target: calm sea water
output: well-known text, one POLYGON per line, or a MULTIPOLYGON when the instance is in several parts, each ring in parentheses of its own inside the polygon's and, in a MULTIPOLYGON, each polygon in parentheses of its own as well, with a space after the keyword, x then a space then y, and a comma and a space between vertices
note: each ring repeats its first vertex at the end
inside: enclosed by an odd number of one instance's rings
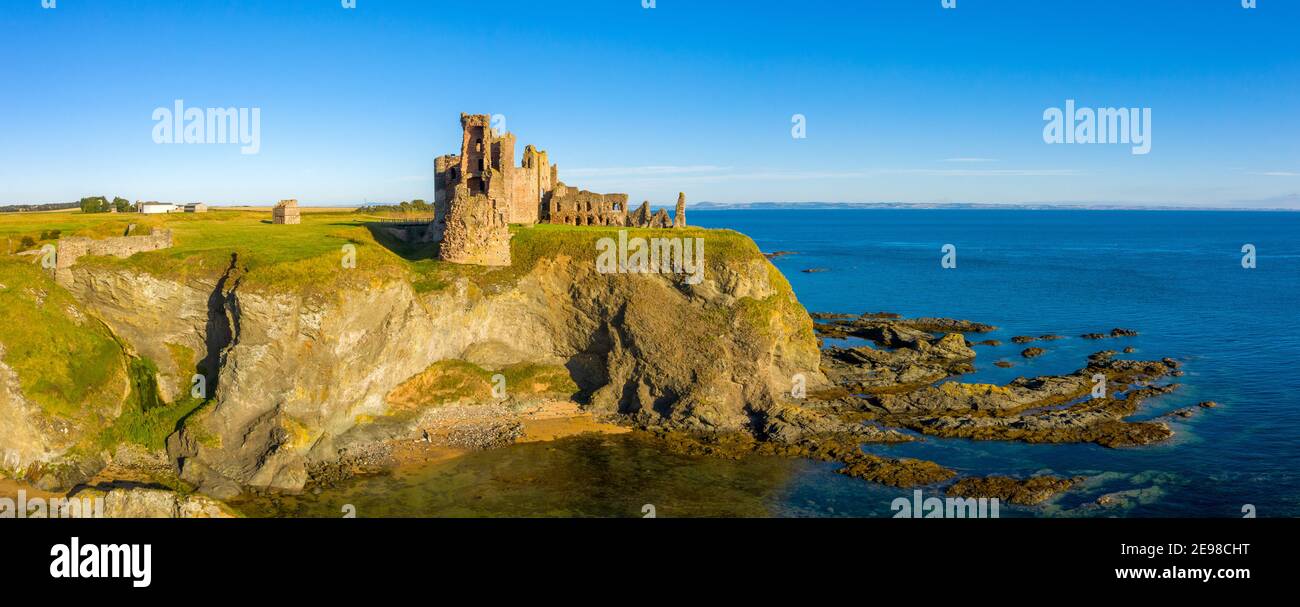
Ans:
MULTIPOLYGON (((793 250, 799 253, 775 260, 809 311, 850 312, 880 311, 963 318, 998 325, 994 338, 1057 333, 1071 338, 1045 344, 1049 354, 1027 363, 1017 355, 1022 346, 978 349, 977 372, 961 380, 1003 383, 1018 376, 1069 372, 1082 367, 1087 353, 1132 344, 1141 358, 1173 357, 1184 362, 1183 389, 1146 403, 1137 417, 1151 417, 1208 399, 1221 406, 1173 424, 1176 435, 1168 444, 1113 450, 1090 445, 1036 445, 928 438, 923 442, 872 451, 926 458, 969 473, 1089 475, 1088 487, 1065 496, 1052 507, 1025 510, 1024 514, 1167 516, 1241 516, 1243 505, 1253 504, 1258 516, 1300 516, 1300 374, 1300 331, 1300 213, 1209 212, 949 210, 695 211, 692 224, 733 228, 750 235, 764 251, 793 250), (1133 490, 1132 508, 1099 511, 1089 506, 1101 493, 1133 490), (1138 329, 1140 337, 1090 342, 1076 336, 1116 327, 1138 329), (939 264, 945 243, 957 247, 957 268, 945 271, 939 264), (1241 248, 1248 243, 1257 246, 1257 268, 1243 269, 1241 248), (1018 366, 1004 370, 991 364, 1002 357, 1018 366), (826 268, 824 273, 801 273, 801 269, 826 268)), ((776 513, 802 515, 834 513, 889 515, 881 496, 901 493, 849 485, 818 470, 793 481, 776 513)))
MULTIPOLYGON (((1176 436, 1166 444, 1113 450, 1092 445, 1041 445, 928 438, 913 444, 868 447, 875 453, 931 459, 962 473, 1024 475, 1043 473, 1088 477, 1087 483, 1042 507, 1002 507, 1002 516, 1150 516, 1237 517, 1250 504, 1258 516, 1300 516, 1300 381, 1295 368, 1300 359, 1300 241, 1300 213, 906 210, 692 211, 693 225, 731 228, 749 234, 764 251, 791 250, 798 253, 775 260, 809 311, 843 312, 888 311, 911 316, 947 316, 995 324, 1006 347, 978 348, 977 371, 961 380, 1003 383, 1016 377, 1075 371, 1093 351, 1134 346, 1138 358, 1172 357, 1184 361, 1183 389, 1146 402, 1136 418, 1149 418, 1210 399, 1221 406, 1172 423, 1176 436), (1069 337, 1045 344, 1047 355, 1025 362, 1008 337, 1048 333, 1069 337), (1102 341, 1082 340, 1078 335, 1117 327, 1137 329, 1139 337, 1102 341), (1248 243, 1258 247, 1258 268, 1243 270, 1241 248, 1248 243), (945 271, 939 264, 944 244, 957 246, 957 268, 945 271), (1125 491, 1125 505, 1099 508, 1098 496, 1125 491), (999 358, 1016 362, 1010 370, 992 366, 999 358)), ((644 504, 655 504, 658 516, 892 516, 891 500, 912 494, 836 474, 834 464, 767 458, 733 461, 666 455, 653 442, 633 434, 609 437, 581 437, 478 453, 412 473, 360 479, 343 488, 273 504, 245 504, 250 515, 338 516, 342 503, 354 504, 360 515, 640 516, 644 504)))

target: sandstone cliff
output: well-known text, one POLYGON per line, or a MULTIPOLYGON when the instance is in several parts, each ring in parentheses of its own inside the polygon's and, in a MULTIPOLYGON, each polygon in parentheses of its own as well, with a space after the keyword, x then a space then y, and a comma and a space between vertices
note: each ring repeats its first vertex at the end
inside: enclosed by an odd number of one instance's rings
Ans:
POLYGON ((746 237, 723 232, 727 252, 711 257, 703 283, 690 285, 678 274, 599 274, 592 260, 563 247, 544 255, 518 254, 508 279, 486 283, 471 275, 449 274, 436 288, 417 291, 409 277, 327 292, 242 287, 246 272, 236 257, 220 279, 172 279, 126 268, 73 267, 66 286, 83 305, 99 314, 128 349, 157 363, 160 390, 168 400, 185 395, 196 370, 208 376, 213 400, 186 420, 166 444, 184 479, 217 496, 230 496, 247 486, 301 490, 313 465, 334 460, 369 441, 393 438, 416 430, 407 414, 395 412, 385 397, 438 361, 464 360, 490 367, 526 363, 562 366, 579 389, 573 397, 592 410, 614 415, 630 424, 697 430, 755 432, 780 415, 794 375, 803 375, 811 389, 825 384, 812 323, 785 280, 746 237))

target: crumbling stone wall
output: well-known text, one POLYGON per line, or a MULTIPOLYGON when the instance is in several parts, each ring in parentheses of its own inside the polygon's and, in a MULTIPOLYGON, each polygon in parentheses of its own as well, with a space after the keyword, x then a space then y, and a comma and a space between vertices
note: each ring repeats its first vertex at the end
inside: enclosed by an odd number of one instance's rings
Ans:
POLYGON ((607 226, 657 228, 685 227, 685 195, 680 193, 675 216, 670 216, 665 208, 652 212, 647 200, 634 211, 628 211, 628 196, 624 194, 599 194, 569 187, 561 182, 556 186, 547 202, 544 220, 548 223, 584 226, 607 226))
POLYGON ((574 225, 621 226, 628 225, 628 196, 624 194, 600 194, 569 187, 561 182, 555 187, 548 201, 546 219, 548 223, 574 225))
POLYGON ((429 237, 434 241, 442 241, 445 230, 447 214, 449 214, 451 201, 454 196, 455 186, 460 180, 459 171, 461 163, 459 154, 443 155, 435 159, 435 184, 434 207, 434 219, 429 229, 429 237))
POLYGON ((97 240, 84 237, 71 237, 61 238, 58 242, 56 260, 56 280, 63 281, 69 277, 68 272, 78 259, 85 256, 111 256, 121 258, 129 257, 137 253, 165 249, 173 246, 173 237, 171 229, 155 228, 150 235, 115 237, 97 240))

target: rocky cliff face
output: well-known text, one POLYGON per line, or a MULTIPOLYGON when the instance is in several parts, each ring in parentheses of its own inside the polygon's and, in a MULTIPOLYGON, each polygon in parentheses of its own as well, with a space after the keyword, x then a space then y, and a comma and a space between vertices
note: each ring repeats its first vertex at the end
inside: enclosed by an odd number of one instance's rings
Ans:
POLYGON ((44 413, 39 407, 24 396, 17 375, 11 367, 4 362, 5 347, 0 343, 0 420, 5 420, 0 425, 0 470, 20 470, 34 462, 47 462, 55 459, 71 445, 69 430, 76 430, 74 423, 44 413))
POLYGON ((77 448, 84 439, 98 435, 106 420, 118 417, 130 388, 123 352, 108 330, 94 315, 91 309, 54 284, 52 277, 38 266, 24 261, 0 259, 0 366, 0 475, 26 478, 43 488, 63 486, 71 479, 81 478, 103 466, 94 452, 77 448))
POLYGON ((511 284, 486 290, 465 277, 434 293, 417 293, 408 281, 400 280, 319 296, 240 289, 241 270, 236 259, 219 283, 179 283, 127 271, 75 268, 67 287, 133 348, 157 361, 169 397, 186 388, 194 367, 217 369, 208 383, 216 398, 167 442, 184 478, 217 496, 230 496, 245 486, 300 490, 311 464, 333 460, 367 434, 366 426, 391 414, 385 396, 439 360, 490 357, 493 365, 527 362, 565 366, 579 388, 578 400, 594 410, 620 415, 630 423, 698 430, 755 431, 790 390, 793 376, 802 373, 811 388, 824 384, 811 320, 797 303, 789 284, 758 254, 709 269, 702 284, 687 285, 679 275, 599 274, 592 263, 560 255, 543 259, 511 284))

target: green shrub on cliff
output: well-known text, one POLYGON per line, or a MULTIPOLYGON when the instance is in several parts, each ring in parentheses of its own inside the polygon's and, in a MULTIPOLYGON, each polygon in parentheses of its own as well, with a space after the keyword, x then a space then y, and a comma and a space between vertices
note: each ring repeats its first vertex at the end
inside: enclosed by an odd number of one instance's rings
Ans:
POLYGON ((169 404, 163 401, 158 391, 156 380, 157 368, 151 360, 143 358, 132 358, 129 367, 131 390, 119 417, 99 435, 99 447, 110 450, 115 446, 122 443, 138 444, 155 451, 165 449, 166 438, 177 429, 184 419, 203 405, 205 401, 191 397, 187 394, 176 402, 169 404))

